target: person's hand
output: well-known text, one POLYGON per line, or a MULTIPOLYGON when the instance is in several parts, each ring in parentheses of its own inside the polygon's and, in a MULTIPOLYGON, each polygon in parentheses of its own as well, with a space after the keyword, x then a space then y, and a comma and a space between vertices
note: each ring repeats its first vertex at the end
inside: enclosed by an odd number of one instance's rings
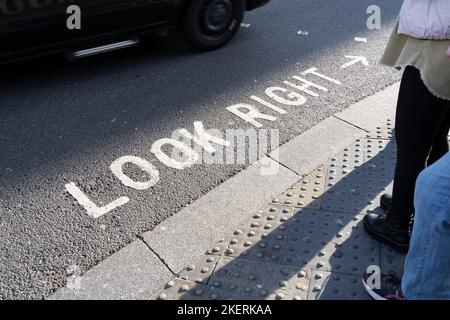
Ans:
POLYGON ((447 57, 450 58, 450 45, 447 51, 447 57))

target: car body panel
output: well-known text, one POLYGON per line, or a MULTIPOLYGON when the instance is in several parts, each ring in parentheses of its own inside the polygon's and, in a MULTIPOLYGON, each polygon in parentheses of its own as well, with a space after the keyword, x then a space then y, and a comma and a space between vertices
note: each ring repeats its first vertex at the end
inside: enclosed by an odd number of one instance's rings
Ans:
MULTIPOLYGON (((31 56, 60 51, 101 42, 113 41, 113 39, 155 30, 175 24, 182 16, 187 6, 191 0, 0 0, 0 63, 31 56), (65 24, 69 15, 66 11, 70 5, 78 5, 81 9, 82 21, 81 30, 69 30, 65 24)), ((247 10, 252 10, 268 2, 268 0, 246 0, 247 4, 247 10)))

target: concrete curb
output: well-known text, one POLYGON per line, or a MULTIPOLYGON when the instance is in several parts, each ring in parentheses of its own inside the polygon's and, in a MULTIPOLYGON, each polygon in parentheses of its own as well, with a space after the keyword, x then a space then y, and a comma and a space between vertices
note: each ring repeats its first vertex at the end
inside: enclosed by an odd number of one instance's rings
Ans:
POLYGON ((227 181, 162 223, 155 229, 142 235, 143 241, 137 240, 119 251, 80 277, 81 288, 64 287, 48 298, 53 299, 138 299, 148 297, 173 277, 173 273, 178 273, 187 265, 191 263, 206 251, 218 240, 250 218, 261 205, 269 202, 299 180, 300 176, 308 173, 356 139, 375 128, 387 118, 394 119, 398 88, 398 83, 351 106, 344 111, 325 120, 289 142, 227 181), (263 176, 260 171, 270 165, 275 166, 280 165, 276 175, 263 176))
POLYGON ((277 165, 274 161, 266 157, 224 183, 169 219, 160 224, 157 228, 144 234, 145 241, 176 274, 194 259, 205 252, 216 241, 226 236, 228 231, 242 224, 253 213, 254 208, 258 208, 263 202, 267 202, 281 193, 298 180, 299 176, 284 167, 280 166, 277 174, 273 176, 260 176, 261 161, 268 162, 277 165))
POLYGON ((68 285, 58 291, 49 298, 51 300, 91 300, 142 299, 148 292, 152 292, 160 288, 160 284, 173 275, 161 262, 159 258, 140 240, 136 240, 105 260, 95 267, 87 272, 81 278, 75 274, 68 279, 68 285))

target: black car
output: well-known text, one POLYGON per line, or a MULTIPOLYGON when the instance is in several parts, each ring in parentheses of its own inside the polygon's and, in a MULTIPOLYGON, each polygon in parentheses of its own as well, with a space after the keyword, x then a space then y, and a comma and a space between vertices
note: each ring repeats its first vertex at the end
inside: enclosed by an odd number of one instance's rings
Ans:
POLYGON ((0 0, 0 63, 55 52, 65 52, 73 58, 77 58, 134 45, 139 42, 139 36, 146 33, 164 30, 176 24, 192 48, 205 51, 216 49, 224 45, 234 36, 240 25, 245 11, 252 10, 269 2, 269 0, 0 0))

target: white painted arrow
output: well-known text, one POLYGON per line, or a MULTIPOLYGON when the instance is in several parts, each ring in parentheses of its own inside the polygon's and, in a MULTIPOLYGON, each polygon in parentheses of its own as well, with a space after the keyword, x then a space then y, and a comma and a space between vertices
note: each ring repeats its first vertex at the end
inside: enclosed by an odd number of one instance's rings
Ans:
POLYGON ((365 66, 369 66, 369 63, 366 57, 360 56, 352 56, 348 55, 344 57, 347 59, 353 59, 340 67, 344 69, 347 68, 358 63, 362 63, 365 66))

